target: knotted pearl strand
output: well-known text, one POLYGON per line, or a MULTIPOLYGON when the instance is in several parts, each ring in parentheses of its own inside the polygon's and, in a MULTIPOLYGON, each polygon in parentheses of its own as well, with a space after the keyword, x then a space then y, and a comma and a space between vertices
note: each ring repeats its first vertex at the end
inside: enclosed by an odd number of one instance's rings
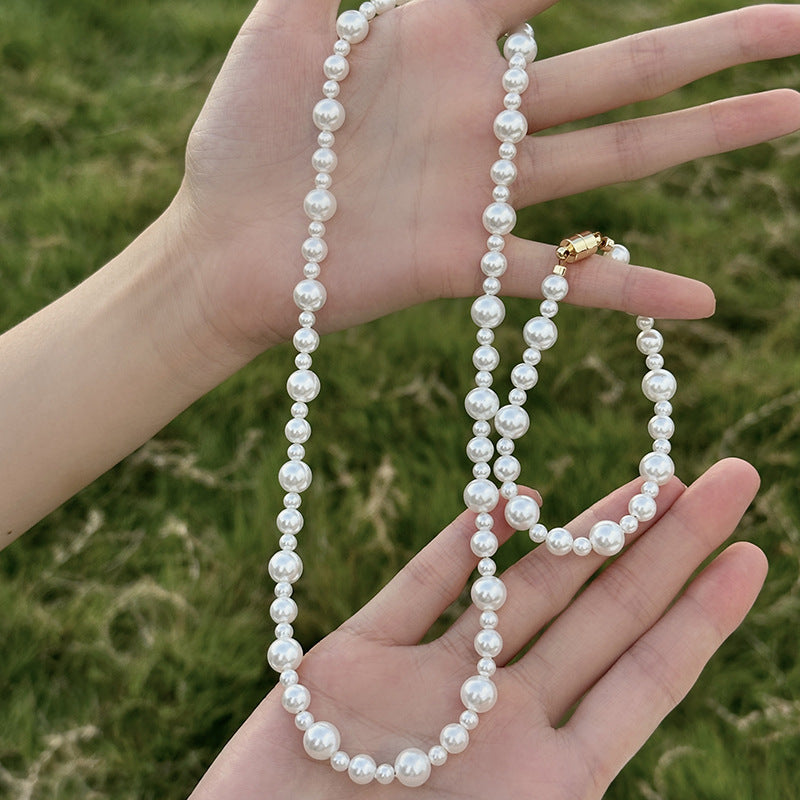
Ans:
MULTIPOLYGON (((304 209, 311 222, 302 249, 304 278, 295 287, 293 297, 300 310, 299 327, 294 336, 296 370, 287 380, 287 391, 293 402, 285 433, 289 443, 288 460, 279 470, 278 480, 285 493, 284 508, 277 517, 280 550, 270 559, 268 570, 276 585, 270 615, 276 624, 275 637, 267 653, 269 665, 280 674, 283 707, 293 715, 309 757, 330 763, 334 770, 347 773, 355 784, 390 783, 395 779, 409 788, 426 783, 433 769, 465 749, 481 715, 497 702, 497 687, 491 679, 503 644, 496 611, 506 602, 506 585, 494 574, 497 568, 492 558, 498 546, 490 513, 499 500, 497 487, 486 479, 491 471, 485 458, 474 465, 475 480, 467 488, 468 506, 477 512, 472 548, 479 557, 478 578, 472 585, 471 597, 480 612, 480 628, 473 643, 479 657, 476 674, 463 682, 460 694, 464 709, 457 721, 443 726, 437 743, 425 749, 413 747, 402 750, 393 763, 380 763, 367 753, 350 756, 340 748, 341 736, 335 724, 316 720, 308 709, 312 698, 308 688, 299 683, 298 669, 304 656, 301 645, 294 639, 292 625, 299 609, 292 598, 293 584, 301 577, 303 565, 296 551, 298 534, 303 526, 300 494, 311 486, 312 474, 303 457, 312 429, 307 419, 308 405, 320 392, 320 380, 312 370, 312 354, 319 344, 315 315, 326 303, 327 293, 319 277, 328 250, 325 225, 338 210, 331 177, 337 165, 334 133, 345 123, 345 109, 337 99, 341 82, 348 75, 351 46, 365 40, 372 20, 405 0, 373 0, 339 16, 336 27, 339 38, 324 65, 323 99, 314 106, 313 121, 320 131, 311 164, 317 173, 314 188, 305 196, 304 209)), ((505 314, 497 294, 500 276, 505 268, 502 236, 513 229, 517 216, 509 202, 509 186, 516 177, 516 145, 527 134, 527 120, 519 110, 522 94, 528 86, 526 67, 536 57, 537 47, 531 26, 525 24, 507 36, 503 51, 509 65, 503 76, 504 108, 494 120, 494 133, 501 142, 498 160, 490 171, 495 184, 493 202, 484 211, 483 222, 490 234, 489 252, 482 262, 487 275, 484 285, 485 295, 473 307, 473 318, 482 317, 479 343, 487 349, 493 338, 492 330, 505 314)), ((491 430, 488 421, 497 409, 478 417, 473 429, 476 436, 486 437, 491 430)), ((487 363, 479 373, 479 386, 483 386, 490 369, 487 363)))

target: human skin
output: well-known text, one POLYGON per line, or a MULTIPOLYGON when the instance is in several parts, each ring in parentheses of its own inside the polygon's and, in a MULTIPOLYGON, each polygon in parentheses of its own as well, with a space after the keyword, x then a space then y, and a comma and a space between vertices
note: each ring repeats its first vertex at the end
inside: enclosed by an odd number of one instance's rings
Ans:
MULTIPOLYGON (((169 208, 124 251, 70 293, 0 337, 0 545, 8 544, 55 507, 148 439, 173 417, 258 354, 292 336, 297 311, 288 300, 299 274, 297 250, 307 225, 300 203, 310 184, 309 151, 316 135, 308 113, 319 96, 319 65, 330 50, 336 5, 318 0, 261 0, 241 30, 189 139, 185 179, 169 208)), ((694 568, 730 534, 756 489, 757 478, 742 462, 724 462, 684 491, 677 479, 661 495, 657 537, 645 535, 570 606, 571 599, 599 563, 594 556, 577 563, 536 553, 511 569, 505 652, 510 658, 554 616, 567 609, 519 665, 500 669, 501 703, 476 733, 468 756, 437 773, 421 796, 480 797, 487 775, 499 770, 507 796, 596 797, 692 683, 704 662, 750 607, 765 573, 763 555, 745 543, 726 549, 665 614, 694 568), (567 726, 556 727, 564 712, 591 687, 567 726), (599 742, 612 721, 618 736, 599 742)), ((382 19, 352 57, 344 102, 351 120, 336 146, 340 161, 332 187, 340 203, 323 272, 330 300, 318 317, 322 332, 337 330, 428 299, 476 294, 485 236, 478 221, 491 189, 488 171, 497 147, 490 131, 504 65, 494 42, 501 33, 544 9, 549 2, 414 0, 382 19)), ((435 552, 461 552, 467 524, 460 517, 369 606, 311 652, 302 667, 320 717, 348 721, 351 740, 380 752, 403 747, 407 731, 428 738, 452 716, 475 622, 469 613, 437 642, 417 645, 428 624, 462 587, 472 565, 458 560, 443 571, 435 552), (407 680, 423 689, 409 705, 407 680), (363 675, 379 677, 365 692, 363 675)), ((800 49, 800 7, 761 6, 655 31, 537 62, 523 106, 534 133, 657 95, 733 64, 794 54, 800 49)), ((795 91, 776 90, 644 119, 525 140, 521 146, 513 202, 522 207, 657 171, 665 167, 783 135, 800 127, 800 103, 795 91)), ((351 784, 305 758, 290 720, 271 693, 194 792, 195 798, 353 796, 351 784)), ((665 317, 692 318, 713 313, 713 293, 697 280, 591 258, 571 279, 571 302, 665 317)), ((552 245, 509 238, 504 293, 534 297, 552 262, 552 245)), ((620 516, 623 495, 615 494, 574 526, 580 532, 594 515, 620 516)))

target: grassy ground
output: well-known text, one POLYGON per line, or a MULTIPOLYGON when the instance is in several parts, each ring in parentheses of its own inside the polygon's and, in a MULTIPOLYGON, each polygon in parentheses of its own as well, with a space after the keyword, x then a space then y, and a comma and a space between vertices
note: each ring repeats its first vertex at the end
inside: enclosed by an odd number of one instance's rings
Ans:
MULTIPOLYGON (((283 420, 287 350, 269 353, 186 412, 150 443, 53 514, 0 556, 0 799, 182 798, 186 795, 219 749, 272 683, 262 655, 270 633, 265 609, 272 589, 263 567, 274 546, 273 519, 279 497, 274 476, 280 456, 273 439, 283 420)), ((794 798, 800 705, 797 623, 800 601, 800 456, 800 280, 797 266, 800 140, 796 137, 680 168, 625 188, 613 187, 540 208, 521 228, 545 242, 587 223, 606 229, 656 266, 706 279, 718 292, 718 314, 710 322, 667 324, 669 362, 681 379, 676 456, 683 479, 690 479, 723 454, 747 457, 762 471, 764 487, 737 534, 764 547, 773 567, 754 613, 709 666, 695 689, 612 786, 608 797, 629 800, 794 798)), ((184 139, 228 45, 249 8, 247 1, 173 0, 113 4, 98 0, 3 0, 0 10, 0 327, 6 328, 71 287, 125 245, 167 203, 180 178, 184 139)), ((318 362, 327 396, 316 414, 308 545, 299 638, 310 645, 354 610, 460 508, 458 481, 438 480, 422 496, 423 476, 463 475, 461 405, 471 344, 463 334, 467 304, 451 302, 416 309, 331 338, 318 362)), ((541 429, 561 432, 523 447, 541 468, 533 479, 547 496, 551 518, 566 518, 631 476, 632 463, 646 444, 641 413, 621 420, 619 404, 638 404, 629 319, 615 314, 565 309, 559 353, 530 402, 541 429)), ((588 0, 565 0, 536 25, 543 55, 640 29, 726 9, 729 0, 618 1, 612 15, 588 0)), ((741 68, 695 83, 669 102, 646 104, 645 112, 799 82, 796 60, 741 68)), ((510 302, 507 338, 527 317, 530 303, 510 302)))

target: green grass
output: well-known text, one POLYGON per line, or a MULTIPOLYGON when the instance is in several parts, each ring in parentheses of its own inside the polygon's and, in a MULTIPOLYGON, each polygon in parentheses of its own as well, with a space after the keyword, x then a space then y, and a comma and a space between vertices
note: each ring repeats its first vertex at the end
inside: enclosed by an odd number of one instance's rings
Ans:
MULTIPOLYGON (((62 507, 0 557, 0 799, 183 798, 274 680, 264 664, 271 585, 263 568, 274 546, 273 519, 280 497, 274 476, 281 456, 273 441, 287 411, 283 390, 290 350, 271 351, 183 414, 153 441, 62 507)), ((718 314, 708 322, 665 324, 668 360, 681 380, 675 453, 683 479, 691 479, 723 454, 750 459, 763 475, 764 487, 737 534, 762 546, 771 560, 770 578, 753 614, 713 660, 695 688, 611 787, 609 798, 650 800, 794 798, 800 718, 800 672, 797 635, 800 552, 800 356, 799 199, 800 147, 797 136, 668 171, 657 177, 549 204, 522 218, 521 229, 545 242, 586 223, 606 229, 653 265, 710 281, 718 296, 718 314)), ((249 3, 3 0, 0 20, 0 327, 7 328, 74 285, 118 251, 166 205, 180 180, 185 137, 249 3)), ((316 477, 310 496, 299 638, 309 646, 365 602, 458 508, 464 426, 460 399, 467 387, 471 339, 463 334, 468 303, 440 301, 329 338, 317 363, 324 386, 309 455, 316 477)), ((542 386, 529 402, 543 436, 520 447, 526 463, 538 465, 531 480, 546 493, 552 518, 566 518, 631 476, 632 464, 646 443, 629 318, 611 313, 564 309, 558 358, 542 369, 542 386), (620 420, 620 403, 641 410, 620 420)), ((610 15, 602 4, 574 0, 544 13, 537 26, 543 55, 728 7, 718 0, 662 3, 618 2, 610 15)), ((733 70, 691 85, 671 99, 643 105, 645 113, 798 82, 798 61, 789 60, 733 70)), ((528 315, 530 302, 509 302, 508 345, 528 315)), ((507 563, 522 553, 520 542, 502 554, 507 563)))

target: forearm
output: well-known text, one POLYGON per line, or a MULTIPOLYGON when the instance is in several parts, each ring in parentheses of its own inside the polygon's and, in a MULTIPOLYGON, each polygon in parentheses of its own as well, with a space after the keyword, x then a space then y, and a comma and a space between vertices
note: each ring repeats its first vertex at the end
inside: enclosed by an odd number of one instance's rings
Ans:
POLYGON ((232 351, 217 337, 199 298, 196 264, 178 243, 176 215, 167 212, 108 264, 64 296, 0 337, 0 549, 99 475, 137 448, 192 402, 233 373, 249 356, 232 351))

